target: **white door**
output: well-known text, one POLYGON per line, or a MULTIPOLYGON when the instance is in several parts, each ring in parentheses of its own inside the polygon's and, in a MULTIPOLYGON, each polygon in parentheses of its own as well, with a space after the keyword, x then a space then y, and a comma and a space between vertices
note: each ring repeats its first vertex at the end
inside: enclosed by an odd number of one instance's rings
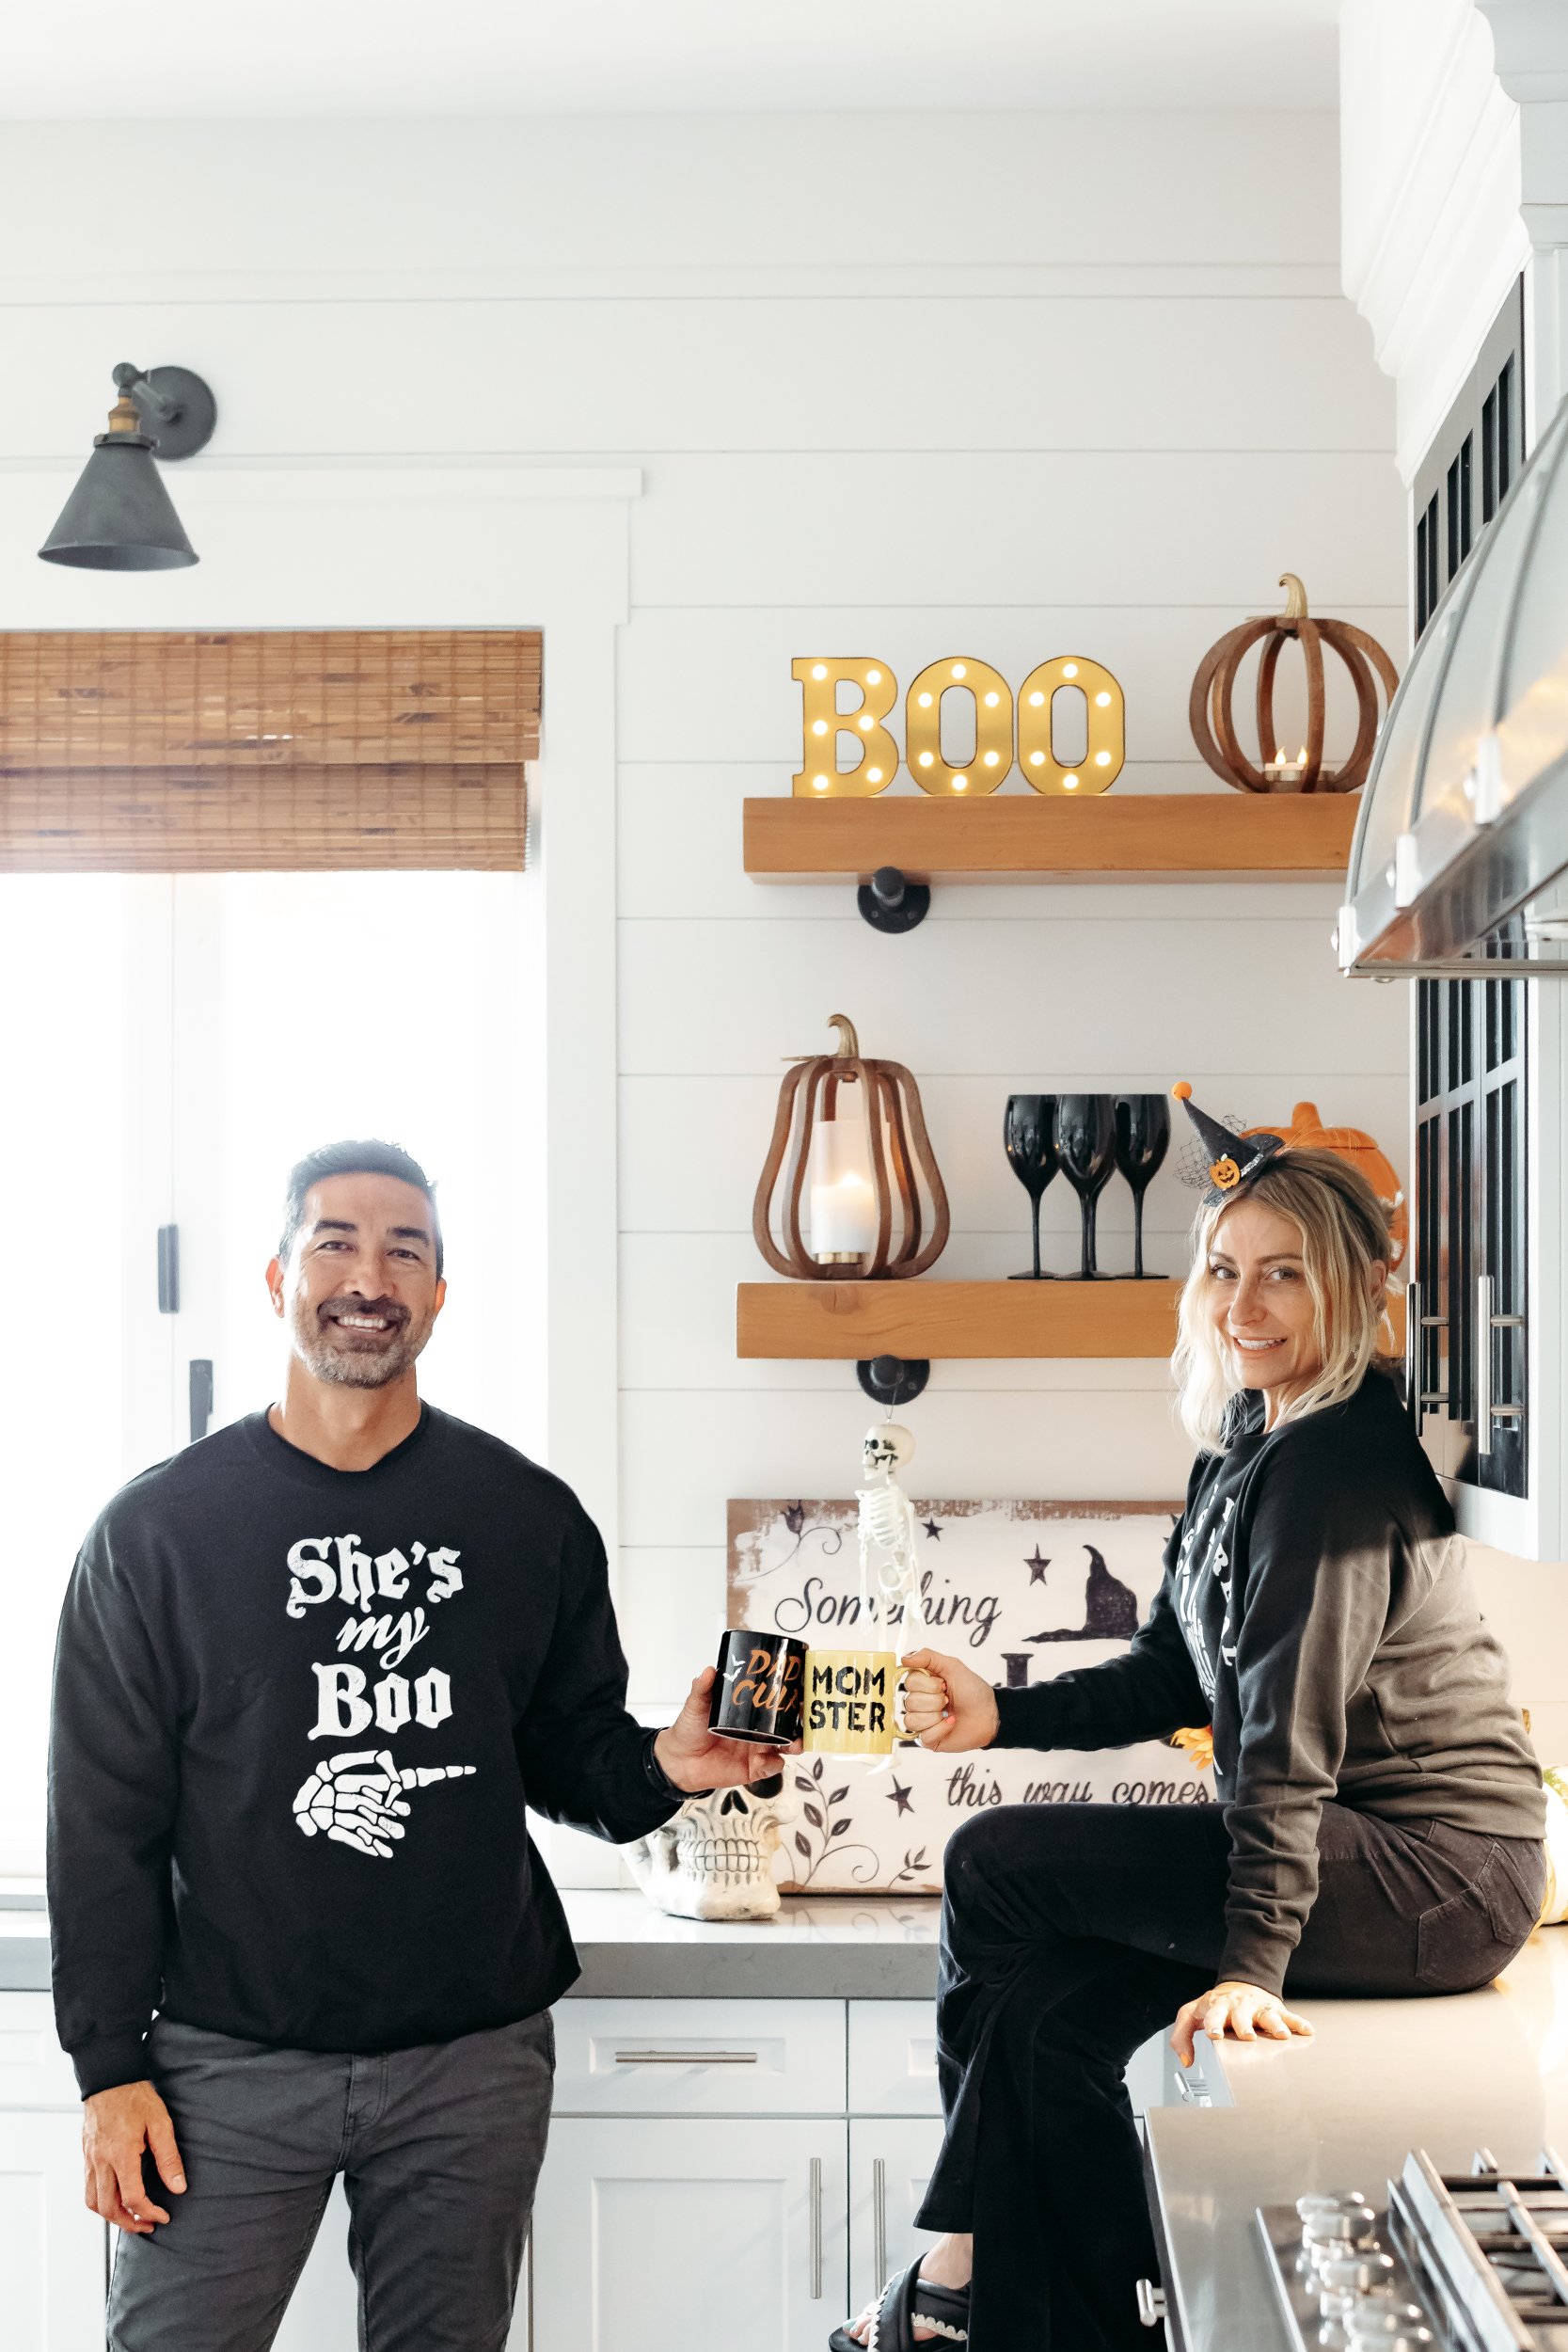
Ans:
POLYGON ((534 2352, 689 2352, 698 2344, 744 2344, 747 2352, 817 2352, 847 2312, 847 2131, 843 2122, 747 2117, 704 2119, 561 2119, 554 2122, 534 2212, 534 2352))
POLYGON ((0 2335, 8 2352, 103 2352, 107 2229, 84 2204, 80 2112, 0 2111, 0 2335))
POLYGON ((850 2167, 850 2307, 858 2312, 879 2291, 887 2279, 905 2268, 933 2242, 936 2233, 916 2229, 914 2218, 942 2143, 942 2123, 937 2119, 853 2119, 849 2125, 850 2167))

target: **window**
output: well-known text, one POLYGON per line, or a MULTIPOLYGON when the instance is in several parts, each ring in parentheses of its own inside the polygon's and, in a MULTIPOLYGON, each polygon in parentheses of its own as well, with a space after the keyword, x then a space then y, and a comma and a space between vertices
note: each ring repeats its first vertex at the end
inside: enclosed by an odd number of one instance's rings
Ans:
MULTIPOLYGON (((1410 1348, 1424 1434, 1440 1469, 1477 1486, 1522 1498, 1528 1475, 1526 1149, 1528 1131, 1525 984, 1516 980, 1420 980, 1417 994, 1417 1115, 1413 1279, 1420 1323, 1410 1348)), ((1455 579, 1476 545, 1473 470, 1479 439, 1481 530, 1496 516, 1522 461, 1523 281, 1495 321, 1472 376, 1420 468, 1416 481, 1413 565, 1417 636, 1426 629, 1439 600, 1440 513, 1444 582, 1455 579)))

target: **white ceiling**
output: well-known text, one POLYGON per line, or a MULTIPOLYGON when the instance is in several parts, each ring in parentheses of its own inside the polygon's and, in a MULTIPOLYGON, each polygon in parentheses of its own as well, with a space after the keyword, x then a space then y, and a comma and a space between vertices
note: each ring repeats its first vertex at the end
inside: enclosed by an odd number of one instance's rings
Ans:
POLYGON ((8 9, 0 83, 0 117, 14 119, 449 116, 545 113, 1103 108, 1331 109, 1336 103, 1336 0, 183 0, 147 11, 116 0, 40 0, 8 9))

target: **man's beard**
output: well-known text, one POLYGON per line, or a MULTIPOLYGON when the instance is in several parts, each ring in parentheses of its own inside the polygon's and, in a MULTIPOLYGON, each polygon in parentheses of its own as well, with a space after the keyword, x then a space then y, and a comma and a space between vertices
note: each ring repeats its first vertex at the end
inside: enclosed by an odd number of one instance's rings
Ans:
POLYGON ((336 1298, 317 1308, 302 1295, 297 1298, 292 1322, 295 1350, 316 1378, 326 1384, 375 1390, 399 1378, 412 1367, 429 1339, 433 1317, 417 1324, 405 1308, 391 1299, 366 1300, 354 1295, 336 1298), (384 1318, 388 1327, 383 1332, 342 1328, 340 1319, 346 1314, 384 1318))

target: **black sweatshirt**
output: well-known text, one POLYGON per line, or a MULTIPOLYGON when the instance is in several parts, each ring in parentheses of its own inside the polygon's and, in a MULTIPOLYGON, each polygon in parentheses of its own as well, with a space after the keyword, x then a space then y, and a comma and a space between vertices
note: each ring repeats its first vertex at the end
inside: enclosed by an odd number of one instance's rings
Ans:
POLYGON ((1120 1746, 1212 1721, 1216 1782, 1231 1843, 1225 1949, 1218 1976, 1277 1991, 1316 1896, 1319 1808, 1327 1800, 1394 1820, 1434 1820, 1491 1837, 1540 1838, 1545 1823, 1540 1771, 1508 1687, 1507 1661, 1474 1603, 1451 1512, 1389 1379, 1371 1372, 1351 1400, 1264 1435, 1256 1398, 1226 1451, 1197 1457, 1151 1612, 1125 1656, 1026 1691, 998 1691, 999 1746, 1083 1749, 1120 1746))
POLYGON ((49 1887, 56 2018, 84 2095, 146 2075, 143 2040, 155 2009, 181 2022, 272 2045, 372 2054, 513 2023, 556 2000, 578 1973, 560 1900, 527 1835, 525 1806, 618 1842, 667 1820, 682 1801, 624 1704, 626 1681, 599 1535, 567 1486, 496 1438, 426 1406, 415 1432, 368 1471, 341 1472, 286 1443, 260 1413, 217 1433, 123 1487, 89 1533, 64 1601, 56 1661, 50 1771, 49 1887))

